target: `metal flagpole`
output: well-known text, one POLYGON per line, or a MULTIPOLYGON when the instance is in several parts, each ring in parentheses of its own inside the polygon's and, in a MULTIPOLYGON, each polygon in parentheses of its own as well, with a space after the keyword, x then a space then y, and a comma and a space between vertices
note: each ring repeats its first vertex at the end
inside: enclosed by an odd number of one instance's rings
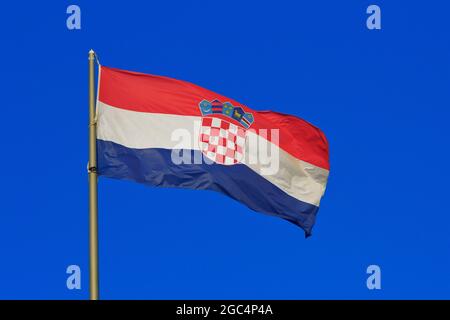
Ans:
POLYGON ((92 49, 89 52, 89 161, 88 165, 89 187, 89 253, 90 275, 90 300, 99 300, 99 286, 98 263, 98 219, 97 184, 97 164, 96 141, 96 128, 95 105, 94 63, 95 53, 92 49))

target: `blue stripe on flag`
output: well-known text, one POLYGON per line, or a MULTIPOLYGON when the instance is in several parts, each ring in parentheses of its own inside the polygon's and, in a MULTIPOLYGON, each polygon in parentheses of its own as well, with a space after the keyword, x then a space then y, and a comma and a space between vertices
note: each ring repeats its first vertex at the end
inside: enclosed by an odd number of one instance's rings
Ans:
MULTIPOLYGON (((228 166, 216 164, 185 164, 177 165, 172 162, 171 157, 172 150, 166 149, 131 149, 110 141, 97 140, 98 164, 99 175, 117 179, 131 180, 153 186, 186 188, 218 191, 246 205, 253 210, 280 217, 300 226, 305 232, 306 236, 310 235, 318 209, 318 207, 295 199, 243 164, 239 164, 228 166)), ((200 151, 184 150, 191 153, 194 160, 194 153, 201 153, 200 151)))

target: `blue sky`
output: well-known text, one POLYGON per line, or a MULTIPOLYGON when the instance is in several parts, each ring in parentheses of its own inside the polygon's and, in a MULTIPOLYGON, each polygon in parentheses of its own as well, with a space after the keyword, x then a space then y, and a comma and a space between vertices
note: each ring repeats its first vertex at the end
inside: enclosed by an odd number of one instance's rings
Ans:
POLYGON ((247 1, 177 1, 165 2, 143 1, 109 2, 103 1, 41 2, 4 3, 0 19, 2 68, 1 78, 2 96, 2 179, 0 211, 0 299, 88 299, 87 124, 87 51, 95 48, 103 65, 187 80, 233 98, 256 110, 270 109, 302 117, 324 130, 330 145, 331 174, 312 237, 305 240, 302 230, 283 220, 250 211, 244 206, 214 192, 152 188, 129 182, 99 179, 100 267, 101 297, 107 299, 380 299, 450 299, 450 212, 448 202, 450 47, 448 19, 449 4, 444 1, 415 2, 411 1, 247 1), (66 287, 66 266, 77 263, 82 269, 82 289, 70 291, 66 287), (371 31, 366 28, 366 7, 372 3, 381 6, 382 30, 371 31), (367 290, 366 267, 372 263, 381 266, 382 290, 367 290), (81 7, 81 30, 70 31, 66 27, 66 7, 72 3, 81 7))

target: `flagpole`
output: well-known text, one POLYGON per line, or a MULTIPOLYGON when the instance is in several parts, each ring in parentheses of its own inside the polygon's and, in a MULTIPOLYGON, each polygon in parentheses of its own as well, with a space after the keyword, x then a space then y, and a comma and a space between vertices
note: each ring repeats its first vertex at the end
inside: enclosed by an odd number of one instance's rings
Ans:
POLYGON ((96 141, 96 128, 95 105, 94 63, 95 57, 95 52, 91 49, 89 52, 89 162, 88 166, 89 186, 89 258, 90 280, 90 300, 99 300, 99 286, 98 263, 98 212, 97 189, 97 164, 96 141))

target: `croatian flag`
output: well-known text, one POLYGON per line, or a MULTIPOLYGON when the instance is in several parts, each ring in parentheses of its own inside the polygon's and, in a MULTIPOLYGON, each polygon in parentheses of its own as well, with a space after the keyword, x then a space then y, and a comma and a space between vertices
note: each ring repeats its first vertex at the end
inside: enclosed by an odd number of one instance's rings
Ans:
POLYGON ((305 232, 306 236, 310 235, 329 174, 328 147, 324 134, 316 127, 297 117, 270 111, 255 111, 236 101, 188 82, 165 77, 126 71, 102 66, 100 70, 97 107, 97 151, 99 175, 112 178, 130 180, 154 186, 172 187, 218 191, 244 204, 252 210, 280 217, 300 226, 305 232))

